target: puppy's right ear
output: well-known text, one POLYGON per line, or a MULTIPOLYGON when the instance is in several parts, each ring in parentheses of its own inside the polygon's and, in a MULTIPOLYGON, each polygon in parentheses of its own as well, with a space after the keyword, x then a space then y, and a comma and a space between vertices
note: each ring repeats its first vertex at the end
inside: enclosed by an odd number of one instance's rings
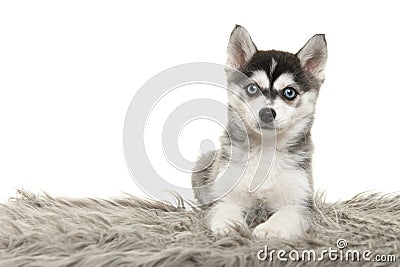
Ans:
POLYGON ((253 42, 249 34, 245 28, 239 25, 236 25, 231 34, 227 50, 227 65, 233 68, 237 69, 243 66, 257 51, 257 47, 253 42))

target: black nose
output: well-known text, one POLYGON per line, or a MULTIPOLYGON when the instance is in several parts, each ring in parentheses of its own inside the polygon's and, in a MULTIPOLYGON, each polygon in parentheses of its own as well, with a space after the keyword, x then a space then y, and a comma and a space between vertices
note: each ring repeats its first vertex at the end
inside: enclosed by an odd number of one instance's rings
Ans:
POLYGON ((274 109, 268 108, 264 108, 260 110, 259 115, 260 119, 265 123, 270 123, 274 120, 276 116, 276 111, 275 113, 274 109))

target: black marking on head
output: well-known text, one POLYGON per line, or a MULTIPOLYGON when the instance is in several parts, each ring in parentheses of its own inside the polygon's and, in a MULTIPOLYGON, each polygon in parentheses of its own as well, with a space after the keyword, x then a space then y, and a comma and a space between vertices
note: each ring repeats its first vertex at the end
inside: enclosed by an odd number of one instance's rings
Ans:
MULTIPOLYGON (((279 91, 274 89, 268 89, 270 90, 267 89, 263 90, 263 94, 269 99, 274 100, 279 96, 279 91)), ((271 86, 269 87, 271 88, 271 86)))
MULTIPOLYGON (((270 88, 268 88, 269 92, 275 89, 271 87, 278 77, 284 73, 289 73, 293 75, 294 82, 300 86, 300 88, 295 88, 304 92, 314 89, 319 89, 319 84, 316 79, 307 73, 302 69, 300 61, 296 55, 288 52, 279 51, 275 50, 270 50, 268 51, 257 51, 252 57, 240 70, 242 72, 250 78, 256 71, 263 70, 267 75, 270 81, 270 88), (275 60, 277 64, 271 64, 275 60)), ((269 94, 276 97, 274 92, 270 92, 269 94)))

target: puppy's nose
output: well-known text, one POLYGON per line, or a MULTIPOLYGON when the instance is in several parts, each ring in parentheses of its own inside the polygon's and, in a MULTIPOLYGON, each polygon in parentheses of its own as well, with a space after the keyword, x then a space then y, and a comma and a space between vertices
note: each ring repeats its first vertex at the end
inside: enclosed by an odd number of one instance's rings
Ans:
POLYGON ((268 108, 264 108, 260 110, 259 115, 260 119, 265 123, 270 123, 275 119, 276 115, 276 113, 274 109, 268 108))

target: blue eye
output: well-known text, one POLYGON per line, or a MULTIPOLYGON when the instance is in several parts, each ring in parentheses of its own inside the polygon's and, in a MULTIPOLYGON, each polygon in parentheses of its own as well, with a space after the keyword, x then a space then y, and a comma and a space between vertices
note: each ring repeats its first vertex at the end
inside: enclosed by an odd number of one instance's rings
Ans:
POLYGON ((293 88, 292 87, 288 87, 286 88, 285 88, 283 92, 283 96, 288 100, 293 100, 295 99, 297 95, 297 91, 293 88))
POLYGON ((259 87, 255 84, 252 84, 248 85, 246 90, 248 95, 251 96, 253 96, 258 93, 259 89, 259 87))

